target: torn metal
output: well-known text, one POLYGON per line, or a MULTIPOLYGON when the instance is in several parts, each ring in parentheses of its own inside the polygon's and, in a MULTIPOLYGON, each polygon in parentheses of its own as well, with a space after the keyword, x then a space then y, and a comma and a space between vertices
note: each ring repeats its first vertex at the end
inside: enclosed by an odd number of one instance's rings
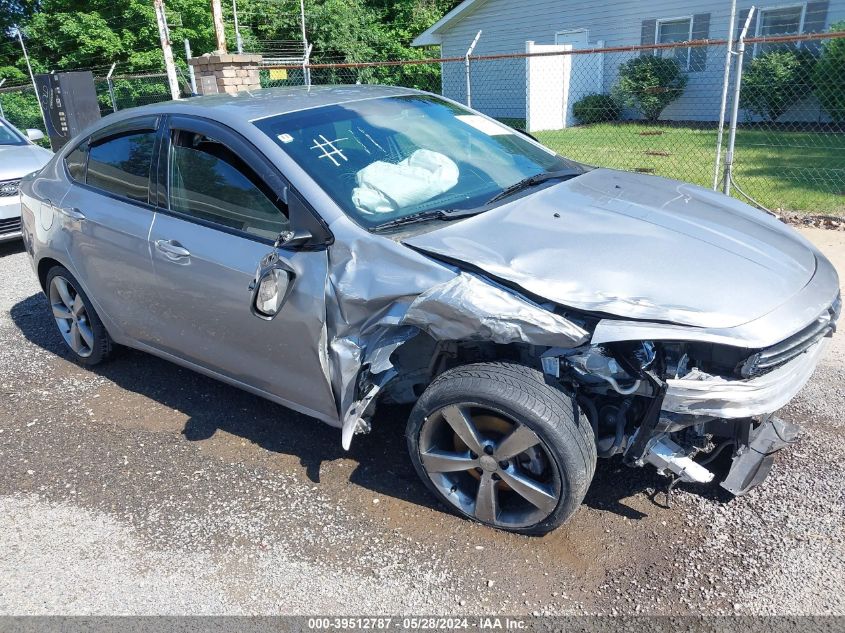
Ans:
POLYGON ((520 343, 549 346, 568 346, 575 347, 584 343, 589 339, 589 333, 569 320, 510 291, 470 273, 462 273, 451 280, 422 293, 410 306, 402 321, 405 324, 417 326, 437 340, 463 340, 490 341, 501 344, 520 343))
POLYGON ((396 373, 390 361, 392 352, 423 331, 435 340, 488 341, 501 344, 520 343, 539 345, 576 346, 588 341, 589 333, 563 317, 503 287, 429 258, 390 240, 361 239, 361 233, 340 222, 332 228, 337 238, 329 254, 329 271, 326 284, 328 378, 336 398, 344 448, 348 448, 355 432, 366 430, 376 396, 396 373), (379 271, 372 269, 375 261, 379 271))

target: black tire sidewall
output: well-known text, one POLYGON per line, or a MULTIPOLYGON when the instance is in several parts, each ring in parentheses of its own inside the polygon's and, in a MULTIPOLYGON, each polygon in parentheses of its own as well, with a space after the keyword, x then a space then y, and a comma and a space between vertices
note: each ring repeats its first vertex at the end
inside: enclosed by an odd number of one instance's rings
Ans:
MULTIPOLYGON (((425 418, 446 406, 458 404, 476 405, 501 414, 527 426, 538 435, 553 463, 561 482, 561 495, 555 510, 538 524, 520 528, 494 527, 524 534, 544 534, 564 523, 580 506, 592 478, 595 466, 595 446, 591 427, 588 432, 590 443, 572 441, 572 425, 590 425, 586 417, 566 394, 545 383, 540 372, 521 365, 506 363, 481 363, 473 365, 466 365, 445 372, 434 381, 418 400, 411 413, 406 430, 406 437, 411 460, 418 475, 439 500, 455 513, 475 521, 478 519, 454 506, 433 483, 424 469, 420 456, 419 437, 425 418), (541 407, 526 406, 526 399, 511 398, 500 382, 479 377, 473 378, 465 375, 474 368, 487 372, 505 372, 512 390, 520 385, 531 393, 532 399, 543 399, 541 407)), ((576 433, 584 433, 585 429, 575 429, 576 433)))

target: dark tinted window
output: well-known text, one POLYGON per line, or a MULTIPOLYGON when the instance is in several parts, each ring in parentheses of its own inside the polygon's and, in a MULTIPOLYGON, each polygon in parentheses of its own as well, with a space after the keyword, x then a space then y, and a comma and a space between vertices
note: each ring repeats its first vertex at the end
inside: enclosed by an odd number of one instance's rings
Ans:
POLYGON ((72 178, 79 182, 85 182, 85 172, 87 156, 87 142, 82 144, 65 157, 65 163, 72 178))
POLYGON ((104 141, 90 148, 86 181, 88 185, 135 200, 147 202, 151 163, 155 136, 155 132, 132 132, 104 141))
POLYGON ((224 145, 203 135, 181 131, 174 133, 169 165, 170 205, 171 210, 197 218, 266 238, 273 239, 289 227, 288 221, 282 210, 282 204, 273 193, 237 155, 224 145))

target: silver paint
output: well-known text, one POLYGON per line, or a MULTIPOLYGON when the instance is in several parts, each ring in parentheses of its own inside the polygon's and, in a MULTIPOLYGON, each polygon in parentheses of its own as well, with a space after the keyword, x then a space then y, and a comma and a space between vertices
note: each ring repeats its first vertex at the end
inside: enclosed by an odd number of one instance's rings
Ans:
MULTIPOLYGON (((110 115, 83 135, 118 121, 149 113, 175 113, 203 117, 234 129, 273 162, 330 227, 335 242, 324 251, 276 252, 298 274, 289 298, 277 318, 265 322, 251 314, 249 285, 262 258, 272 249, 263 244, 135 207, 71 184, 61 163, 72 142, 35 177, 23 182, 23 218, 36 270, 44 257, 60 262, 78 279, 115 341, 143 349, 343 428, 344 447, 365 426, 379 389, 396 373, 389 354, 422 331, 439 340, 480 340, 567 348, 618 340, 697 340, 753 348, 783 340, 816 318, 837 297, 838 277, 828 261, 792 229, 742 203, 698 187, 661 178, 597 169, 574 179, 542 188, 472 218, 411 229, 392 237, 369 233, 350 220, 290 157, 250 121, 291 111, 415 91, 388 87, 352 86, 278 89, 157 104, 110 115), (592 334, 549 308, 553 306, 599 313, 602 319, 592 334), (158 240, 177 240, 191 255, 176 262, 155 249, 158 240), (84 210, 87 220, 76 221, 56 211, 69 205, 84 210), (368 391, 358 392, 362 370, 370 376, 368 391)), ((747 381, 698 381, 696 386, 685 381, 670 387, 669 407, 729 417, 768 397, 748 396, 747 381)), ((819 351, 800 357, 802 374, 813 370, 819 351)), ((783 376, 782 393, 795 393, 797 371, 783 376)), ((771 410, 781 399, 773 397, 761 407, 771 410)))

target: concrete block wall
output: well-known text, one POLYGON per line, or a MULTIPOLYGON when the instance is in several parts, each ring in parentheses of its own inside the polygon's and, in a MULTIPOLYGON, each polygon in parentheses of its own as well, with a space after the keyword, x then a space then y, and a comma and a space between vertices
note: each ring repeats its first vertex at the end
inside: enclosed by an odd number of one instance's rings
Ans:
POLYGON ((197 90, 202 94, 214 93, 211 87, 216 85, 216 93, 222 93, 235 94, 243 91, 260 89, 259 65, 262 59, 261 55, 247 54, 208 54, 189 59, 189 64, 194 67, 197 83, 197 90), (215 81, 203 80, 202 77, 213 77, 215 81))

